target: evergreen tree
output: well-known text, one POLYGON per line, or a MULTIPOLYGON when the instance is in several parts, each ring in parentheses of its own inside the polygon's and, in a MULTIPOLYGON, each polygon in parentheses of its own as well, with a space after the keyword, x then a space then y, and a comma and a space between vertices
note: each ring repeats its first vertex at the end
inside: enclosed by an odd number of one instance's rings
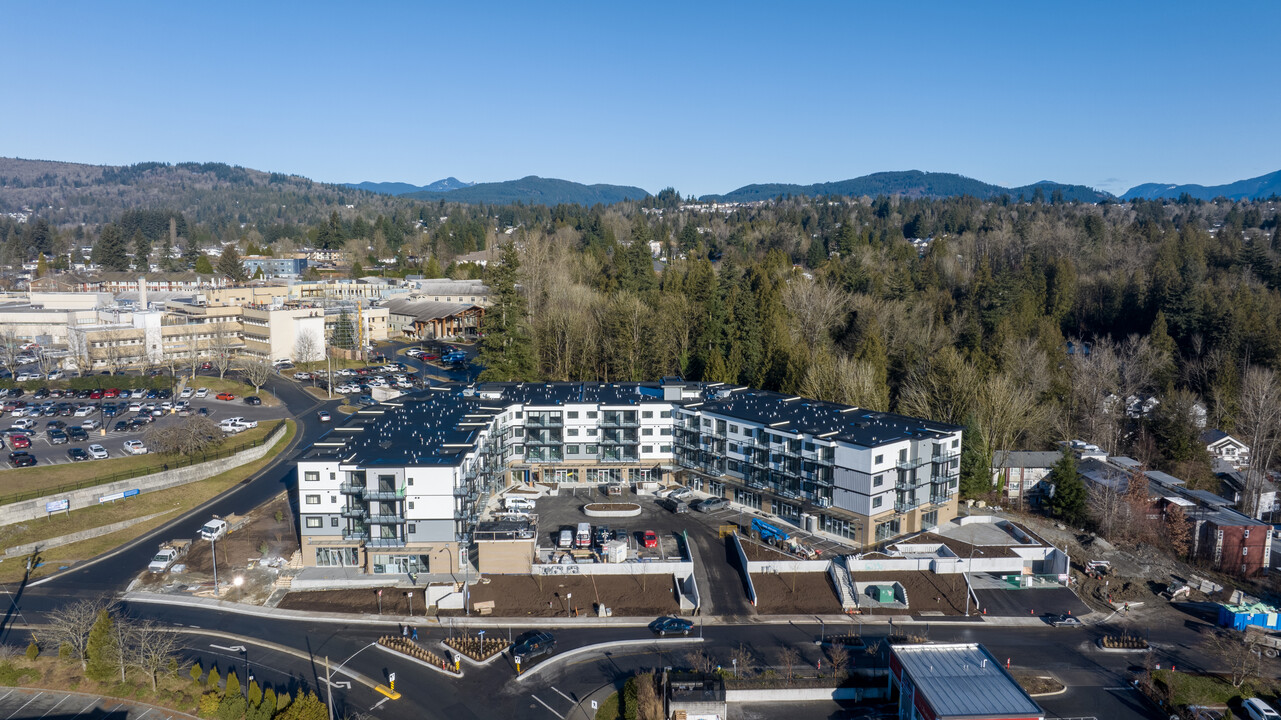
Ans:
POLYGON ((1060 459, 1052 469, 1050 479, 1054 489, 1049 502, 1049 510, 1053 516, 1074 527, 1080 527, 1087 518, 1087 490, 1079 476, 1075 457, 1069 449, 1065 448, 1060 459))
POLYGON ((353 349, 356 345, 356 334, 354 325, 349 314, 346 309, 343 309, 335 323, 330 344, 337 348, 348 349, 353 349))
POLYGON ((26 240, 27 252, 35 254, 52 253, 55 234, 46 218, 41 217, 29 227, 26 240))
POLYGON ((294 700, 276 717, 280 720, 327 720, 328 714, 328 707, 312 692, 308 691, 294 700))
POLYGON ((45 276, 48 272, 48 264, 46 256, 42 253, 37 256, 37 266, 35 272, 35 277, 38 278, 45 276))
POLYGON ((228 695, 240 695, 241 689, 237 674, 233 668, 228 673, 226 677, 225 693, 228 695))
POLYGON ((114 622, 107 610, 103 609, 99 613, 90 631, 86 646, 87 661, 85 675, 90 679, 102 682, 112 680, 117 673, 119 655, 114 630, 114 622))
POLYGON ((131 243, 135 257, 134 262, 134 267, 139 270, 144 271, 149 270, 149 259, 151 252, 151 241, 139 231, 135 231, 131 239, 131 243))
POLYGON ((536 371, 531 335, 526 314, 526 300, 516 287, 519 256, 513 244, 509 242, 502 246, 500 262, 489 265, 487 283, 491 289, 492 305, 486 310, 481 323, 482 334, 478 360, 485 368, 480 377, 484 381, 527 381, 535 379, 536 371))
POLYGON ((204 274, 206 275, 214 273, 214 268, 207 255, 202 253, 198 256, 194 262, 194 271, 200 274, 204 274))
POLYGON ((210 669, 205 681, 207 687, 212 691, 217 693, 221 693, 221 689, 220 685, 221 681, 221 677, 216 666, 215 666, 210 669))
POLYGON ((962 449, 960 461, 960 473, 959 490, 962 498, 973 498, 985 496, 993 491, 992 466, 992 458, 988 456, 982 432, 971 416, 967 421, 962 437, 962 449))
POLYGON ((251 707, 255 707, 259 706, 263 698, 263 693, 256 680, 251 680, 249 686, 247 696, 248 702, 251 707))
POLYGON ((207 263, 207 256, 201 251, 198 243, 193 239, 187 239, 182 255, 182 262, 189 268, 195 268, 200 258, 206 258, 207 263))
POLYGON ((111 223, 102 228, 101 235, 98 243, 94 246, 93 261, 105 270, 112 271, 123 271, 128 270, 130 265, 126 242, 119 228, 111 223))
POLYGON ((432 255, 423 268, 423 274, 425 278, 432 279, 441 278, 444 274, 436 257, 432 255))
POLYGON ((243 282, 247 277, 246 273, 240 259, 235 243, 231 243, 224 246, 217 265, 217 272, 237 282, 243 282))

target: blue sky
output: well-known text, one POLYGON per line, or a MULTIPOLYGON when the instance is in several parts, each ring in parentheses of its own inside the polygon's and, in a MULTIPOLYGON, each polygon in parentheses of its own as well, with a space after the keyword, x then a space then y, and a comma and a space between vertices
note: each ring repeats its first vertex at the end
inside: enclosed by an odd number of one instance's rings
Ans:
POLYGON ((209 3, 41 2, 5 3, 4 111, 0 113, 0 155, 108 164, 148 161, 220 161, 334 182, 373 180, 423 184, 451 175, 467 181, 499 181, 531 174, 702 194, 727 191, 752 182, 820 182, 904 169, 955 172, 1009 187, 1047 179, 1122 191, 1143 181, 1219 184, 1281 169, 1281 95, 1276 84, 1281 3, 1028 3, 683 2, 209 3))

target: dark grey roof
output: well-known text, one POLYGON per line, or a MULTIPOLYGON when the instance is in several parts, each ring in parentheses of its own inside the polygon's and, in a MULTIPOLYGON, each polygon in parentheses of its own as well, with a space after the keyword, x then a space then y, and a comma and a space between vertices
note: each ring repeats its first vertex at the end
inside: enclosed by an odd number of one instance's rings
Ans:
POLYGON ((993 467, 1001 468, 1052 468, 1062 457, 1062 453, 1054 451, 997 451, 993 467))
POLYGON ((452 316, 479 305, 469 303, 451 303, 421 300, 413 300, 402 298, 398 298, 387 301, 386 306, 392 314, 412 317, 417 321, 425 321, 452 316))
POLYGON ((1231 436, 1227 433, 1218 429, 1205 429, 1200 436, 1200 440, 1204 443, 1208 445, 1231 436))
POLYGON ((963 718, 1043 718, 1044 712, 1003 666, 982 645, 974 643, 949 643, 945 644, 895 645, 891 649, 916 687, 933 708, 940 719, 963 718))

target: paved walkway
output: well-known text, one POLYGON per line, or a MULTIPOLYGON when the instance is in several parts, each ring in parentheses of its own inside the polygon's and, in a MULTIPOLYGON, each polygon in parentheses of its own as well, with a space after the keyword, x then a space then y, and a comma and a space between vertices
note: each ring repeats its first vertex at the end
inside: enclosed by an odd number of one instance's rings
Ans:
POLYGON ((198 720, 194 716, 163 708, 132 701, 82 693, 36 689, 0 687, 0 720, 22 720, 32 718, 43 718, 53 720, 198 720))

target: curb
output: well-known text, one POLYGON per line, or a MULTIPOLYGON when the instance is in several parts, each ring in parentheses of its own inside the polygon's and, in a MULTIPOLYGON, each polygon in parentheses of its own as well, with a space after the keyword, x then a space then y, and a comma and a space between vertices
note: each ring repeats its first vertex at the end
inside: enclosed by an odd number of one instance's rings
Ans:
POLYGON ((467 655, 447 645, 444 639, 439 641, 439 645, 452 655, 456 655, 464 662, 476 667, 486 667, 491 664, 504 655, 511 646, 493 654, 481 662, 473 659, 467 655))
POLYGON ((563 660, 580 655, 596 652, 606 648, 668 644, 699 643, 705 642, 703 637, 687 637, 685 638, 659 638, 639 640, 629 640, 583 646, 558 655, 554 655, 516 677, 516 682, 521 682, 550 666, 559 664, 563 660))

